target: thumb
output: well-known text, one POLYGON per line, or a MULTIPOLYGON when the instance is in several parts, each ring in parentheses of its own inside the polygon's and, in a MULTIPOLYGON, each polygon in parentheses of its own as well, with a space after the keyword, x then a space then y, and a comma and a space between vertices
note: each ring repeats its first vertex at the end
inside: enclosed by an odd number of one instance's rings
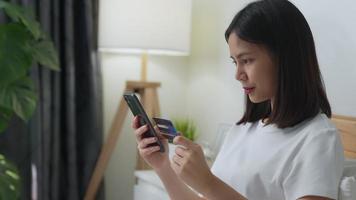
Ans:
POLYGON ((193 142, 187 138, 186 138, 183 136, 176 136, 173 141, 173 143, 177 145, 181 145, 189 148, 190 147, 193 145, 193 142))

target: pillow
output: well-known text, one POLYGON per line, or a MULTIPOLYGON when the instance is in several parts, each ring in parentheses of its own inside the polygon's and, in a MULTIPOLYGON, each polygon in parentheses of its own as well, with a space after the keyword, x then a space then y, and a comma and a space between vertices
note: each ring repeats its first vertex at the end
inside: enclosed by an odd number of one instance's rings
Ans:
POLYGON ((339 200, 356 200, 356 160, 345 160, 344 165, 343 177, 342 177, 339 188, 339 200))
POLYGON ((339 190, 339 200, 356 200, 356 178, 352 176, 350 177, 343 177, 340 183, 339 190))

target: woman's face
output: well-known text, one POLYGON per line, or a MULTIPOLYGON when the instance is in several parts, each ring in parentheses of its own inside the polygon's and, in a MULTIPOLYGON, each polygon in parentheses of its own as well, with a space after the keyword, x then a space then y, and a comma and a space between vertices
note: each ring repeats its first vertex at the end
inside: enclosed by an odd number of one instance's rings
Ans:
POLYGON ((244 41, 238 37, 235 33, 231 33, 229 37, 228 42, 231 58, 232 58, 237 70, 235 77, 238 81, 240 81, 245 92, 253 103, 259 103, 264 101, 269 100, 273 101, 276 91, 277 85, 277 72, 275 63, 273 61, 271 56, 268 51, 264 46, 244 41))

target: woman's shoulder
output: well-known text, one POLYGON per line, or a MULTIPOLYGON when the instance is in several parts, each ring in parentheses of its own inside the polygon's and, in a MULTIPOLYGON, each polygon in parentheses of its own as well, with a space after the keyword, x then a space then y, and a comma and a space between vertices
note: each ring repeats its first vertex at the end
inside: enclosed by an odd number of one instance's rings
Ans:
POLYGON ((335 131, 337 132, 337 128, 336 127, 328 117, 323 113, 319 113, 319 114, 312 118, 313 119, 305 120, 305 122, 302 122, 301 127, 308 131, 316 132, 335 131))
POLYGON ((295 133, 302 139, 306 142, 309 141, 318 141, 322 143, 328 141, 336 141, 340 137, 338 131, 336 127, 332 122, 325 114, 321 113, 311 119, 307 120, 306 120, 300 124, 295 133))

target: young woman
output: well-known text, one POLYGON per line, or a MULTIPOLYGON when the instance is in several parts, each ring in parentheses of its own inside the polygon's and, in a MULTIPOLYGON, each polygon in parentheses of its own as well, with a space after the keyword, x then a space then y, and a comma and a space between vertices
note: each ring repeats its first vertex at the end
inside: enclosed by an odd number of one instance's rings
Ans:
MULTIPOLYGON (((140 155, 150 164, 160 177, 171 198, 184 200, 195 199, 220 199, 224 200, 241 199, 264 200, 294 200, 299 199, 308 200, 337 199, 339 182, 341 178, 343 169, 343 150, 337 130, 330 121, 331 109, 324 89, 316 55, 314 43, 311 31, 301 12, 291 3, 286 0, 264 0, 251 3, 236 15, 227 29, 225 35, 229 48, 231 57, 236 66, 235 78, 240 82, 246 94, 245 112, 241 119, 231 128, 211 169, 207 166, 201 147, 181 136, 175 138, 174 143, 180 145, 176 148, 175 155, 170 162, 167 153, 158 153, 159 147, 147 147, 148 144, 155 142, 154 138, 141 139, 141 135, 148 129, 144 126, 138 127, 137 117, 133 121, 133 126, 137 139, 140 155), (186 186, 187 184, 205 197, 200 197, 186 186)), ((163 143, 167 146, 167 141, 162 136, 163 143)))

